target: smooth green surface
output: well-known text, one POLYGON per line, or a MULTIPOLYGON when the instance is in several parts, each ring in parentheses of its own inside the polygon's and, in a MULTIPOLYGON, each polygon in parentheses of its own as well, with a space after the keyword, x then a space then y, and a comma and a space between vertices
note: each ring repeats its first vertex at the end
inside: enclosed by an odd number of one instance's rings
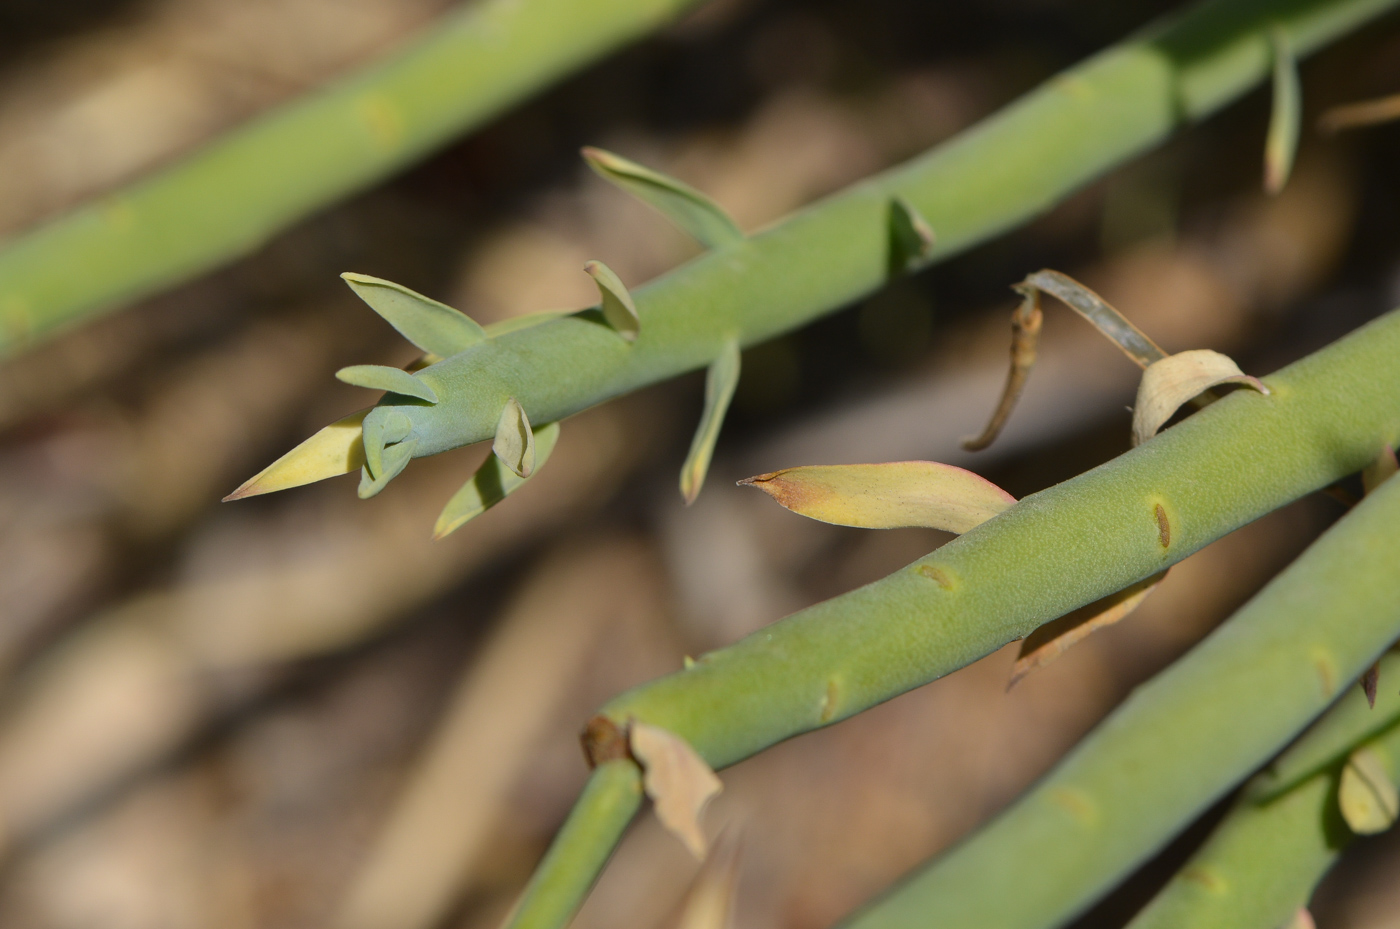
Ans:
POLYGON ((599 765, 594 771, 554 843, 522 894, 509 923, 516 929, 550 929, 564 924, 571 918, 579 902, 589 891, 642 802, 642 783, 640 771, 630 760, 614 760, 599 765))
POLYGON ((883 285, 892 263, 891 210, 900 197, 929 223, 938 239, 925 261, 944 259, 1033 217, 1106 170, 1164 140, 1180 123, 1202 117, 1273 73, 1269 31, 1277 23, 1300 55, 1394 6, 1397 0, 1213 0, 1167 23, 1159 24, 1069 70, 966 132, 904 165, 854 185, 744 240, 705 254, 633 292, 641 329, 634 343, 619 339, 596 310, 551 320, 468 349, 416 374, 443 399, 436 407, 404 406, 413 421, 417 457, 488 439, 505 399, 515 395, 534 422, 557 421, 613 397, 712 363, 731 337, 745 347, 807 323, 883 285))
POLYGON ((155 175, 83 206, 11 241, 0 252, 0 354, 20 348, 64 325, 161 290, 248 253, 291 224, 392 174, 559 78, 674 18, 695 0, 471 0, 393 57, 260 117, 155 175))
POLYGON ((1339 696, 1400 634, 1400 483, 1391 480, 1366 497, 1228 621, 1180 660, 1136 691, 1029 792, 981 830, 844 925, 851 929, 905 929, 911 927, 1027 929, 1062 925, 1163 846, 1192 819, 1282 747, 1339 696))
POLYGON ((1400 655, 1393 653, 1381 662, 1383 687, 1373 710, 1356 686, 1264 774, 1255 778, 1199 851, 1130 924, 1128 929, 1278 929, 1309 900, 1315 887, 1354 837, 1339 813, 1337 795, 1340 770, 1350 752, 1363 745, 1391 760, 1391 770, 1400 771, 1400 697, 1395 682, 1400 673, 1400 655), (1303 769, 1311 772, 1282 793, 1273 789, 1279 772, 1303 769))

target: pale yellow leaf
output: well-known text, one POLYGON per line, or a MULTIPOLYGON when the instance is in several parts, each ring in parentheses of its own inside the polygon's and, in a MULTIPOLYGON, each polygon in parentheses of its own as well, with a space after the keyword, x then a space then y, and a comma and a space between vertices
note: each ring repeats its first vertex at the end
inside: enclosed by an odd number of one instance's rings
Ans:
POLYGON ((1181 406, 1212 387, 1229 383, 1244 384, 1268 396, 1269 390, 1258 379, 1245 375, 1228 356, 1206 349, 1187 351, 1168 356, 1149 365, 1142 376, 1134 409, 1133 426, 1133 445, 1138 445, 1155 435, 1181 406))
POLYGON ((1390 828, 1400 814, 1400 799, 1385 762, 1375 750, 1364 747, 1357 750, 1348 758, 1341 777, 1338 798, 1342 815, 1353 832, 1364 835, 1380 833, 1390 828))
POLYGON ((515 397, 510 397, 504 407, 499 417, 493 444, 493 453, 518 477, 527 478, 534 472, 536 458, 534 434, 525 412, 515 397))
POLYGON ((709 766, 684 739, 660 727, 634 721, 629 728, 629 748, 644 769, 644 789, 653 802, 657 817, 699 860, 705 858, 707 842, 699 820, 708 801, 722 790, 722 783, 709 766))
POLYGON ((355 413, 325 427, 284 455, 223 499, 227 502, 299 486, 358 470, 364 463, 362 424, 370 409, 355 413))
POLYGON ((971 472, 951 465, 925 461, 910 461, 885 463, 797 467, 751 477, 739 482, 763 490, 785 507, 807 517, 834 524, 868 528, 927 527, 962 533, 1011 507, 1017 500, 998 486, 971 472))

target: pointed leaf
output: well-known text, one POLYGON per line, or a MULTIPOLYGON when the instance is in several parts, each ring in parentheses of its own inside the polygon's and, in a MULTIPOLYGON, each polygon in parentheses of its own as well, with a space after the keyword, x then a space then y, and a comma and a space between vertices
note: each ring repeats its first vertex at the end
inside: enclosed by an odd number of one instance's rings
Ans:
MULTIPOLYGON (((505 467, 500 458, 491 453, 483 462, 476 472, 450 499, 438 518, 433 533, 434 540, 442 539, 499 502, 523 485, 528 479, 519 476, 505 467)), ((535 443, 535 474, 545 464, 553 450, 560 431, 559 423, 550 423, 534 431, 535 443)))
POLYGON ((362 274, 347 272, 341 275, 354 292, 408 340, 426 352, 446 358, 486 340, 487 336, 482 327, 469 317, 455 309, 393 282, 362 274))
POLYGON ((1374 749, 1363 747, 1352 753, 1343 769, 1339 787, 1338 800, 1343 817, 1353 832, 1363 835, 1377 834, 1390 828, 1400 815, 1400 798, 1385 762, 1374 749))
POLYGON ((581 152, 588 165, 602 177, 656 209, 706 247, 717 248, 742 240, 745 236, 731 218, 709 197, 682 182, 602 149, 586 147, 581 152))
POLYGON ((994 484, 967 470, 926 460, 888 463, 797 467, 748 478, 739 482, 765 491, 786 508, 810 518, 834 524, 868 528, 927 527, 962 533, 1011 507, 1016 499, 994 484))
POLYGON ((1374 709, 1377 696, 1380 677, 1380 661, 1378 660, 1364 672, 1359 682, 1370 708, 1374 709))
POLYGON ((718 357, 710 366, 707 373, 704 405, 701 418, 680 475, 680 489, 686 505, 693 503, 703 485, 724 418, 735 391, 740 376, 741 356, 737 339, 729 339, 723 347, 718 357))
POLYGON ((357 493, 360 499, 367 499, 376 495, 407 466, 418 443, 415 438, 389 446, 383 450, 380 475, 376 477, 372 476, 368 465, 361 467, 361 480, 357 493))
POLYGON ((595 281, 599 289, 601 300, 601 311, 604 318, 626 341, 634 341, 639 335, 639 320, 636 308, 631 295, 616 274, 600 261, 590 260, 584 265, 584 269, 595 281))
POLYGON ((674 929, 726 929, 731 925, 742 848, 732 829, 725 829, 710 850, 683 901, 678 918, 671 923, 674 929))
POLYGON ((300 486, 354 471, 364 464, 364 452, 361 436, 362 424, 370 409, 355 413, 325 427, 268 466, 222 500, 226 502, 300 486))
POLYGON ((422 380, 399 368, 379 365, 357 365, 343 368, 336 372, 336 377, 343 382, 364 388, 381 390, 422 399, 430 403, 438 403, 438 398, 434 391, 422 380))
POLYGON ((902 197, 894 197, 890 205, 890 270, 892 274, 904 272, 921 264, 929 258, 936 242, 936 236, 931 226, 915 207, 902 197))
POLYGON ((1136 609, 1165 577, 1167 572, 1163 571, 1107 597, 1091 603, 1040 627, 1024 639, 1008 684, 1008 690, 1029 673, 1052 662, 1069 648, 1095 631, 1118 622, 1136 609))
POLYGON ((1301 92, 1296 63, 1287 34, 1280 26, 1274 25, 1269 33, 1273 59, 1273 100, 1271 117, 1266 138, 1264 188, 1271 195, 1282 191, 1291 172, 1297 148, 1301 123, 1301 92))
POLYGON ((1093 291, 1063 273, 1045 269, 1030 275, 1022 282, 1022 286, 1032 286, 1055 297, 1085 318, 1116 345, 1133 361, 1144 368, 1166 357, 1166 353, 1121 313, 1093 291))
POLYGON ((635 721, 629 726, 629 745, 633 755, 644 768, 644 790, 653 801, 657 818, 699 859, 704 860, 707 844, 699 819, 707 803, 722 790, 722 784, 713 771, 685 740, 662 728, 635 721))
POLYGON ((1383 123, 1400 118, 1400 93, 1386 97, 1334 107, 1325 112, 1319 121, 1319 127, 1323 132, 1332 133, 1346 129, 1383 123))
POLYGON ((511 397, 504 406, 498 420, 492 451, 511 471, 521 478, 528 478, 535 468, 536 456, 534 434, 524 410, 515 398, 511 397))
POLYGON ((1202 349, 1186 351, 1169 356, 1150 365, 1142 376, 1134 409, 1132 445, 1138 445, 1155 435, 1180 407, 1206 390, 1222 384, 1235 383, 1250 387, 1267 396, 1270 390, 1258 379, 1245 375, 1230 357, 1210 350, 1202 349))
POLYGON ((1386 444, 1375 460, 1362 471, 1363 490, 1368 494, 1400 470, 1400 463, 1393 448, 1386 444))

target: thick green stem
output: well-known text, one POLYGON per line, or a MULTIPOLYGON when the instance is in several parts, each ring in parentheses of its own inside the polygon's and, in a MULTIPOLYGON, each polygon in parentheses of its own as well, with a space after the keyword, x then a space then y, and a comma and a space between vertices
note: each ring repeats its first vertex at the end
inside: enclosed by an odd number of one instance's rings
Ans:
POLYGON ((1163 140, 1181 123, 1202 117, 1235 98, 1271 72, 1270 26, 1280 24, 1295 49, 1306 52, 1395 5, 1395 0, 1214 0, 1146 30, 1057 77, 955 139, 903 165, 848 188, 745 240, 719 247, 633 292, 641 324, 636 341, 624 340, 594 313, 565 316, 480 343, 417 374, 441 400, 432 406, 390 398, 392 412, 409 416, 416 457, 488 439, 507 398, 517 397, 533 423, 554 422, 612 397, 714 362, 731 338, 745 347, 807 323, 881 286, 891 273, 892 214, 901 198, 932 225, 938 242, 924 262, 948 257, 1037 215, 1091 179, 1163 140))
POLYGON ((160 290, 250 252, 287 226, 393 173, 571 71, 652 30, 693 4, 694 0, 474 0, 392 58, 265 115, 150 178, 85 205, 9 243, 0 253, 0 352, 11 351, 63 325, 160 290))
MULTIPOLYGON (((731 764, 785 738, 829 724, 957 669, 1067 612, 1151 575, 1247 522, 1367 465, 1385 443, 1400 435, 1400 310, 1266 379, 1271 395, 1236 391, 1118 459, 1024 500, 898 573, 792 615, 725 649, 703 656, 687 669, 625 693, 601 711, 619 729, 635 718, 667 729, 687 739, 713 767, 731 764)), ((1344 667, 1333 665, 1332 688, 1342 686, 1344 667)))
POLYGON ((623 758, 604 762, 596 767, 575 806, 525 890, 513 914, 511 925, 519 929, 548 929, 562 925, 568 921, 592 886, 642 802, 641 772, 633 760, 623 758))
POLYGON ((1135 692, 1040 783, 987 826, 848 923, 848 929, 901 929, 911 927, 1026 929, 1061 925, 1167 842, 1181 828, 1292 738, 1357 678, 1400 633, 1400 481, 1390 481, 1369 495, 1219 629, 1182 659, 1135 692))
POLYGON ((1400 773, 1400 693, 1392 686, 1400 671, 1400 654, 1392 654, 1382 661, 1382 679, 1389 682, 1372 709, 1358 688, 1354 688, 1293 747, 1246 788, 1241 798, 1199 851, 1132 922, 1128 929, 1277 929, 1309 900, 1315 887, 1354 836, 1340 815, 1337 797, 1340 769, 1350 752, 1363 745, 1391 761, 1390 770, 1400 773))

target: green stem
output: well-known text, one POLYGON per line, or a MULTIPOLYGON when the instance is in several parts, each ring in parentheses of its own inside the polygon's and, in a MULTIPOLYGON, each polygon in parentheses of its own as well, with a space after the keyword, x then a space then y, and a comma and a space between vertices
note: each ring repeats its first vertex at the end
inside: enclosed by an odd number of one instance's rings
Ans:
POLYGON ((592 886, 642 802, 641 772, 630 759, 619 759, 601 763, 595 768, 575 806, 525 890, 512 916, 512 925, 519 929, 545 929, 562 925, 568 921, 592 886))
POLYGON ((1364 467, 1400 430, 1400 310, 1265 379, 1272 395, 1238 390, 1125 455, 1027 499, 891 576, 783 619, 728 648, 703 656, 687 669, 634 689, 611 701, 600 713, 619 729, 635 718, 665 728, 687 739, 713 767, 729 765, 778 741, 837 721, 964 666, 1056 617, 1148 577, 1256 517, 1364 467))
POLYGON ((1362 746, 1400 761, 1400 695, 1393 686, 1400 669, 1400 654, 1391 654, 1382 660, 1382 679, 1391 682, 1372 709, 1358 688, 1354 688, 1266 772, 1256 777, 1200 850, 1130 924, 1129 929, 1277 929, 1310 900, 1314 888, 1354 837, 1338 812, 1337 795, 1340 770, 1350 752, 1362 746))
POLYGON ((671 20, 695 0, 481 0, 469 2, 399 54, 259 118, 159 173, 80 207, 10 242, 0 253, 0 355, 122 302, 145 297, 252 251, 282 229, 408 165, 554 81, 671 20))
POLYGON ((1170 840, 1176 832, 1290 740, 1356 679, 1400 633, 1400 481, 1389 481, 1370 494, 1220 628, 1178 662, 1136 691, 1035 787, 989 824, 846 924, 847 929, 901 929, 911 927, 1027 929, 1061 925, 1170 840))
POLYGON ((555 422, 610 398, 715 362, 731 339, 750 346, 808 322, 880 287, 890 275, 892 214, 901 198, 931 224, 938 241, 924 262, 946 258, 1027 220, 1101 173, 1163 140, 1179 125, 1213 112, 1272 72, 1269 31, 1276 23, 1302 54, 1394 6, 1397 0, 1213 0, 1118 44, 1043 85, 977 126, 908 163, 859 183, 745 240, 712 250, 632 293, 641 322, 637 340, 628 342, 590 313, 565 316, 482 342, 417 374, 441 400, 427 407, 392 398, 384 409, 409 417, 415 457, 489 439, 501 407, 514 396, 535 423, 555 422))

